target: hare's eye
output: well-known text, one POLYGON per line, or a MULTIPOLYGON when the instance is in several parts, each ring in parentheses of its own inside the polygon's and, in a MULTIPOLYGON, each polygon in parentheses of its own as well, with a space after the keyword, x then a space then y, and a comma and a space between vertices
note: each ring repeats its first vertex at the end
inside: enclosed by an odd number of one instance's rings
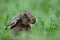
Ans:
POLYGON ((29 16, 26 14, 23 15, 27 18, 29 16))

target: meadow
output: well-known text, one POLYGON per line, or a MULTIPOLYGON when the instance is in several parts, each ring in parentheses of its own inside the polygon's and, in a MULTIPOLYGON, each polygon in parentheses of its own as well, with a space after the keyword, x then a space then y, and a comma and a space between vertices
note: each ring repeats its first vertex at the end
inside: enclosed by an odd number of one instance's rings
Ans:
POLYGON ((60 40, 60 0, 0 0, 0 40, 60 40), (16 37, 12 35, 14 34, 9 31, 11 30, 5 30, 5 28, 8 24, 8 23, 14 19, 16 17, 22 12, 24 11, 32 11, 34 15, 35 15, 37 19, 37 23, 33 25, 32 30, 32 34, 27 34, 25 31, 21 32, 20 31, 20 36, 16 37))

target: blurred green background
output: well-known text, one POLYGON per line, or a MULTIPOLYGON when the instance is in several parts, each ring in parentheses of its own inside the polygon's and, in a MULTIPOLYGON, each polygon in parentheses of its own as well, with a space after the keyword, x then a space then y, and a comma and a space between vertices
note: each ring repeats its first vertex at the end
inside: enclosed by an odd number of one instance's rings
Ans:
POLYGON ((60 40, 60 0, 0 0, 0 40, 60 40), (37 18, 37 22, 34 26, 33 24, 32 30, 32 34, 28 34, 24 32, 23 31, 19 37, 12 36, 12 32, 10 35, 9 31, 11 30, 6 30, 4 29, 10 21, 14 19, 16 17, 22 12, 26 10, 27 11, 32 11, 36 17, 37 18))

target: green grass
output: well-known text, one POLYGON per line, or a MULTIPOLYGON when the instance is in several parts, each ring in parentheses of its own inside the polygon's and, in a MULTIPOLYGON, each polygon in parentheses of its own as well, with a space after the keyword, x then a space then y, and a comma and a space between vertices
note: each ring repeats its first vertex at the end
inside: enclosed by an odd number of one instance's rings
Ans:
POLYGON ((0 0, 0 40, 60 40, 60 0, 0 0), (32 34, 27 34, 25 31, 21 32, 20 31, 20 35, 17 37, 13 36, 13 33, 10 32, 10 30, 6 30, 4 29, 10 21, 14 19, 16 17, 22 12, 26 10, 28 11, 32 11, 36 17, 37 18, 37 22, 34 26, 33 24, 32 30, 32 34))

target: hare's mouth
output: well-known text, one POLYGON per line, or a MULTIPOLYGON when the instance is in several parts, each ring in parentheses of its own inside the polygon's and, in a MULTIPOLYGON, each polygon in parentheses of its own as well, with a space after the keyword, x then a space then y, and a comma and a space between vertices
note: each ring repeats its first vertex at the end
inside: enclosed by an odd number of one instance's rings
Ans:
POLYGON ((33 19, 32 24, 35 24, 37 20, 35 19, 33 19))

